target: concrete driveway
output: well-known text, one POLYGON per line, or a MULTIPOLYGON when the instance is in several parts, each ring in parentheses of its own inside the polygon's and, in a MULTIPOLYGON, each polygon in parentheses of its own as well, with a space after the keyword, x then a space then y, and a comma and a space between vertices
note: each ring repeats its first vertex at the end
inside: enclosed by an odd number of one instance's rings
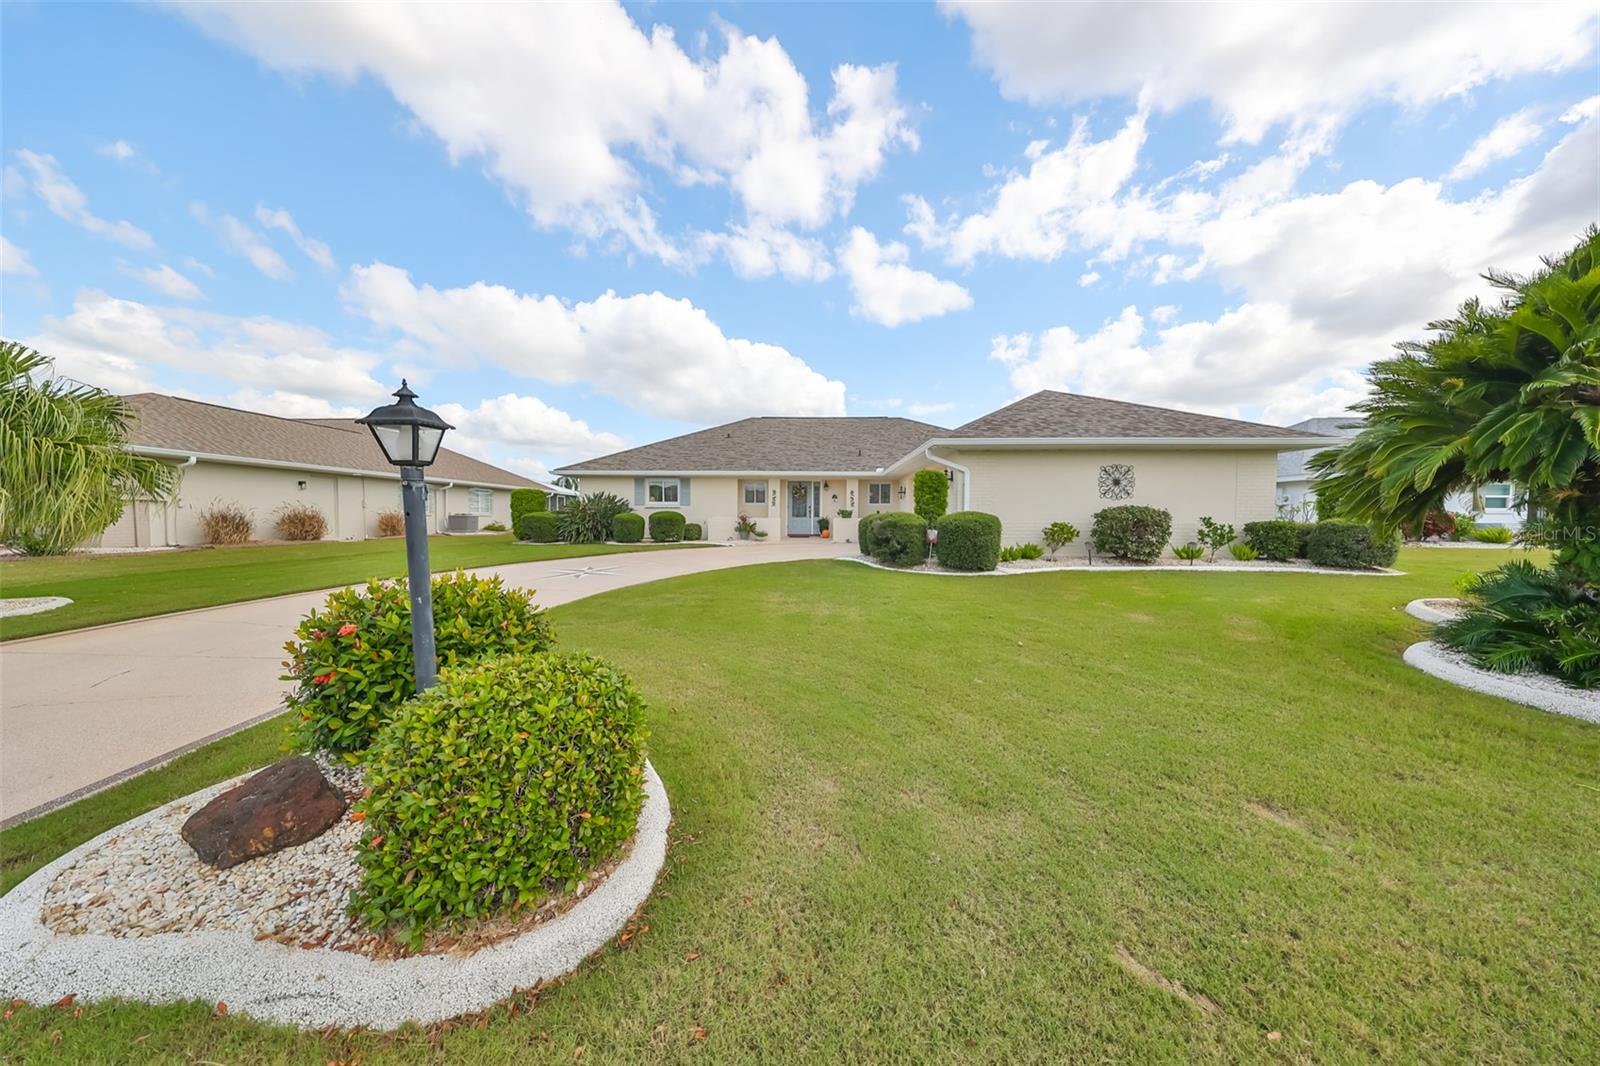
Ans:
MULTIPOLYGON (((17 822, 157 765, 189 749, 279 712, 285 684, 279 680, 284 644, 297 621, 326 596, 326 590, 174 614, 0 644, 0 826, 17 822)), ((853 554, 856 546, 817 540, 743 544, 691 550, 643 552, 502 565, 473 571, 502 576, 509 584, 536 590, 540 605, 554 606, 609 590, 665 578, 739 566, 853 554)))

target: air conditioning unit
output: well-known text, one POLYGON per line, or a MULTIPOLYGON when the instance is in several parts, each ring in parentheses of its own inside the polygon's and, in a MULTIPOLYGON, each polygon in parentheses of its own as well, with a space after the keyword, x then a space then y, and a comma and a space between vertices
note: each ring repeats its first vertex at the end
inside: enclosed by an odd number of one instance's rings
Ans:
POLYGON ((447 528, 449 532, 477 532, 479 527, 479 516, 474 514, 460 513, 453 513, 448 515, 447 528))

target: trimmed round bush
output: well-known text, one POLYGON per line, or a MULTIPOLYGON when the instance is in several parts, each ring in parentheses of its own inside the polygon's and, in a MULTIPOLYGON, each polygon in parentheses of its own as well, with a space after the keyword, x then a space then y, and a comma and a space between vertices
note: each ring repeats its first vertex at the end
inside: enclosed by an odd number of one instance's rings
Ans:
POLYGON ((920 515, 907 512, 884 513, 873 525, 873 543, 872 556, 880 562, 894 566, 911 566, 924 562, 927 554, 927 523, 920 515))
POLYGON ((513 525, 525 514, 547 512, 548 495, 544 490, 529 488, 513 489, 510 495, 510 509, 513 525))
POLYGON ((1310 535, 1307 550, 1309 559, 1314 565, 1345 569, 1373 569, 1387 567, 1394 561, 1399 545, 1394 537, 1379 537, 1367 526, 1353 522, 1338 520, 1318 522, 1310 535))
POLYGON ((649 536, 652 541, 669 543, 682 541, 685 537, 686 519, 681 513, 674 511, 656 511, 650 513, 648 520, 649 536))
POLYGON ((614 516, 611 525, 611 540, 620 543, 638 543, 643 540, 646 524, 643 516, 632 512, 624 512, 614 516))
POLYGON ((1167 545, 1171 532, 1171 515, 1166 510, 1140 505, 1120 505, 1106 508, 1094 514, 1091 532, 1091 540, 1097 552, 1130 561, 1151 562, 1158 558, 1167 545))
POLYGON ((684 528, 682 539, 686 541, 699 541, 704 539, 704 534, 702 525, 698 523, 686 522, 684 528))
POLYGON ((875 543, 874 530, 876 523, 884 517, 885 512, 876 512, 862 516, 858 524, 857 537, 862 555, 873 555, 875 543))
MULTIPOLYGON (((415 670, 411 639, 411 612, 406 581, 371 581, 363 588, 337 590, 300 622, 287 648, 289 655, 283 680, 297 683, 284 701, 297 716, 296 741, 301 750, 356 754, 366 749, 397 707, 415 694, 415 670)), ((458 572, 433 579, 437 664, 442 668, 512 652, 535 652, 547 650, 554 640, 551 624, 526 590, 506 587, 500 577, 480 578, 458 572)))
POLYGON ((644 797, 642 782, 646 753, 645 704, 632 682, 604 660, 585 654, 526 654, 467 664, 442 673, 435 688, 402 706, 378 736, 366 759, 368 795, 356 804, 356 814, 366 816, 358 856, 364 879, 352 898, 352 912, 374 928, 389 927, 416 946, 430 928, 536 904, 546 894, 570 889, 600 862, 616 854, 633 835, 644 797))
POLYGON ((543 511, 526 512, 515 520, 514 531, 517 540, 539 543, 554 543, 559 537, 558 515, 554 513, 543 511))
POLYGON ((1311 534, 1316 527, 1317 522, 1295 522, 1296 538, 1296 558, 1308 558, 1309 542, 1311 534))
POLYGON ((1256 550, 1259 557, 1277 561, 1287 561, 1301 556, 1300 548, 1301 542, 1300 523, 1279 519, 1245 523, 1243 527, 1244 542, 1256 550))
POLYGON ((935 525, 937 536, 935 551, 939 564, 948 569, 967 571, 986 571, 995 569, 999 560, 1001 548, 1001 523, 996 515, 975 511, 951 512, 939 518, 935 525))

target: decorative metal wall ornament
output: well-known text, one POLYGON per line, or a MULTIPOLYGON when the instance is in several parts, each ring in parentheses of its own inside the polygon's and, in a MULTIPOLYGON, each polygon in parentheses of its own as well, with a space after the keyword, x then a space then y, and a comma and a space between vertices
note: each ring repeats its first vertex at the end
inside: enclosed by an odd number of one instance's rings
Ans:
POLYGON ((1098 481, 1100 498, 1115 500, 1127 499, 1133 494, 1135 483, 1134 472, 1132 466, 1121 464, 1108 464, 1100 467, 1098 481))

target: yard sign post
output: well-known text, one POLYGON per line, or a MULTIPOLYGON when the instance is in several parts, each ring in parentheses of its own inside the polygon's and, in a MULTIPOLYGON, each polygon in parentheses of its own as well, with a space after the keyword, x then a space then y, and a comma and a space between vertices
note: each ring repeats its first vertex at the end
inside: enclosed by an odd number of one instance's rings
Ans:
POLYGON ((367 425, 389 462, 399 468, 406 540, 416 690, 420 693, 433 685, 436 679, 435 633, 431 597, 431 574, 426 509, 426 486, 422 470, 435 460, 445 431, 454 428, 432 411, 414 404, 415 396, 403 379, 400 389, 393 394, 398 402, 376 409, 357 422, 367 425))

